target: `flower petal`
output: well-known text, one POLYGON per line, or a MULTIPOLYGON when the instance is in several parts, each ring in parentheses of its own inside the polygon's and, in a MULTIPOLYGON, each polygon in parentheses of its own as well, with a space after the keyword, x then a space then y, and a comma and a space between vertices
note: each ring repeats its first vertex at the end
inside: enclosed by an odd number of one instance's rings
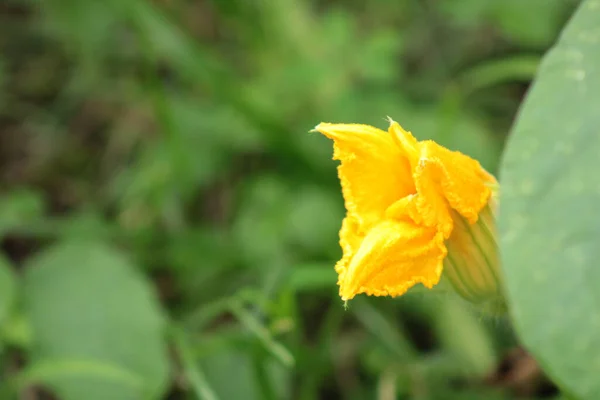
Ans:
POLYGON ((337 124, 321 123, 315 129, 330 138, 334 140, 334 159, 340 160, 341 164, 338 168, 345 203, 348 214, 357 219, 359 226, 358 230, 364 234, 370 227, 382 218, 387 207, 399 199, 415 191, 408 160, 389 133, 371 126, 355 124, 337 124))
POLYGON ((414 172, 414 178, 417 191, 416 202, 416 210, 411 211, 411 215, 417 222, 421 222, 428 226, 437 226, 447 239, 453 229, 453 222, 450 207, 458 212, 472 224, 476 222, 479 213, 488 202, 492 193, 489 185, 496 180, 482 168, 478 162, 463 154, 449 150, 431 141, 419 142, 419 163, 414 172))
POLYGON ((340 276, 340 295, 343 300, 348 300, 361 293, 378 296, 389 295, 395 297, 403 294, 415 284, 422 283, 429 289, 438 283, 442 270, 442 264, 446 251, 442 236, 433 228, 425 228, 408 221, 384 220, 372 228, 361 242, 358 251, 349 259, 343 259, 336 267, 340 276))
POLYGON ((358 222, 354 217, 346 216, 342 222, 342 226, 340 230, 340 240, 339 242, 343 252, 343 256, 336 264, 335 269, 338 274, 338 285, 340 285, 343 280, 348 266, 352 258, 357 252, 364 237, 365 236, 358 233, 358 222))
POLYGON ((413 171, 416 166, 418 161, 419 155, 418 142, 411 132, 407 131, 397 122, 389 118, 390 125, 388 131, 397 145, 403 152, 406 156, 413 171))

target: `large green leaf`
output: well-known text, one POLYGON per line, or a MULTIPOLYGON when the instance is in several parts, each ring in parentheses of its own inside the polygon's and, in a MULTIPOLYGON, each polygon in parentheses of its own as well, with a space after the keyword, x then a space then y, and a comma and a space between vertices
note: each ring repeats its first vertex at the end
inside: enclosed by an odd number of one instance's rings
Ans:
POLYGON ((545 369, 563 389, 581 398, 600 399, 600 257, 600 179, 598 175, 600 171, 600 0, 588 0, 582 4, 565 29, 555 47, 545 56, 536 79, 521 109, 507 147, 501 171, 501 206, 499 222, 502 254, 509 302, 516 327, 524 343, 545 369))
POLYGON ((165 388, 168 372, 168 364, 163 334, 164 320, 155 298, 148 285, 127 260, 114 250, 99 244, 65 243, 51 248, 31 261, 24 277, 24 291, 27 316, 31 323, 34 341, 30 356, 31 364, 24 375, 26 383, 43 383, 65 400, 146 399, 159 398, 165 388))

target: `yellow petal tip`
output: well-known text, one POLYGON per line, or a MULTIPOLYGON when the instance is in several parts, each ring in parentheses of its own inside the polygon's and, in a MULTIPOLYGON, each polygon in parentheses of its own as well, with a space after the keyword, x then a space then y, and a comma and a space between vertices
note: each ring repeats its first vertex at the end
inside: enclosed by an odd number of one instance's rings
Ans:
POLYGON ((320 132, 322 129, 322 125, 324 125, 324 123, 322 122, 318 124, 311 130, 309 132, 313 133, 316 132, 320 132))

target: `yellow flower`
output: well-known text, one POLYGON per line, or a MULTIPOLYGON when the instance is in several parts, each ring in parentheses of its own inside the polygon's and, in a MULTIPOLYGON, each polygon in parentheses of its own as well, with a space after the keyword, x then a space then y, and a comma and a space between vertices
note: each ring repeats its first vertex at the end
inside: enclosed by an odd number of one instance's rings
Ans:
POLYGON ((343 256, 336 266, 341 299, 348 300, 359 294, 400 296, 419 282, 430 289, 439 282, 444 266, 448 271, 448 276, 460 294, 474 301, 499 291, 498 279, 484 271, 496 270, 498 265, 491 212, 492 187, 496 185, 496 179, 484 170, 478 162, 458 152, 453 152, 431 141, 418 141, 395 121, 390 120, 388 132, 366 125, 321 123, 314 129, 334 141, 334 158, 341 161, 338 171, 347 213, 340 231, 340 244, 343 250, 343 256))

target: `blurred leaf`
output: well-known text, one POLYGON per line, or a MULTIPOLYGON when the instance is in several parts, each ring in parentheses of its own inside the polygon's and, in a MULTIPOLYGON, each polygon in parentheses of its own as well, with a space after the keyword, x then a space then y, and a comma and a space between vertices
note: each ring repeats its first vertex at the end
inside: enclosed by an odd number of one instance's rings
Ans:
POLYGON ((37 4, 43 7, 46 22, 64 41, 70 45, 71 49, 82 53, 89 57, 96 57, 105 50, 111 49, 110 38, 114 38, 115 30, 113 29, 117 20, 115 13, 110 7, 91 2, 82 2, 70 0, 59 0, 52 2, 46 2, 37 0, 37 4))
POLYGON ((194 154, 200 150, 205 157, 209 151, 227 152, 232 151, 246 151, 261 149, 261 132, 257 131, 246 119, 243 115, 226 104, 207 102, 202 99, 186 98, 179 96, 172 96, 170 100, 175 120, 186 142, 190 145, 184 149, 194 154))
POLYGON ((361 298, 356 298, 349 305, 350 310, 355 314, 359 322, 370 332, 382 342, 393 354, 393 359, 397 362, 409 362, 413 360, 416 352, 411 343, 405 335, 402 328, 396 324, 392 324, 389 319, 376 308, 369 304, 368 300, 361 298))
POLYGON ((434 322, 439 340, 443 348, 448 351, 456 362, 454 368, 462 370, 470 376, 483 377, 490 373, 496 365, 496 358, 491 336, 486 330, 480 319, 467 310, 463 304, 449 297, 435 304, 434 322))
POLYGON ((63 399, 122 399, 159 398, 165 388, 168 372, 168 364, 163 334, 164 322, 161 310, 149 286, 129 262, 114 250, 98 244, 75 242, 59 244, 39 255, 29 263, 24 279, 24 292, 27 315, 31 323, 34 337, 30 366, 24 371, 23 379, 25 384, 42 383, 50 387, 63 399))
POLYGON ((442 0, 440 6, 440 10, 452 18, 452 22, 458 23, 471 28, 481 22, 490 5, 494 0, 489 1, 471 0, 442 0))
POLYGON ((234 223, 233 230, 234 239, 244 260, 251 266, 268 267, 269 263, 285 254, 285 245, 286 221, 291 208, 292 195, 282 178, 275 176, 263 175, 247 184, 242 196, 243 201, 240 205, 237 218, 234 223), (278 207, 271 207, 276 203, 278 207))
POLYGON ((160 59, 166 59, 173 63, 178 72, 193 78, 198 83, 207 83, 218 87, 231 84, 228 80, 215 79, 219 76, 234 78, 230 73, 228 66, 220 64, 214 55, 182 30, 182 27, 173 22, 166 13, 161 12, 160 8, 154 4, 143 0, 132 0, 116 4, 127 9, 124 16, 132 20, 146 43, 152 46, 151 52, 155 55, 157 60, 149 60, 154 62, 160 59))
POLYGON ((578 0, 529 0, 525 1, 517 0, 445 0, 440 8, 457 23, 470 28, 479 25, 489 24, 488 20, 500 28, 503 33, 513 40, 522 45, 539 47, 548 45, 554 40, 568 11, 576 4, 578 0))
POLYGON ((1 333, 4 341, 14 347, 23 349, 30 348, 32 340, 31 326, 22 313, 14 313, 8 317, 2 325, 1 333))
MULTIPOLYGON (((158 223, 168 208, 172 199, 178 194, 177 173, 173 155, 164 141, 147 142, 139 155, 136 163, 130 167, 122 170, 113 180, 111 189, 120 207, 119 223, 127 229, 139 229, 148 228, 158 223)), ((187 187, 189 192, 193 187, 190 183, 187 187)))
POLYGON ((0 235, 4 234, 12 228, 37 220, 42 216, 45 208, 44 200, 38 192, 26 189, 18 189, 10 192, 0 198, 0 235))
POLYGON ((273 358, 267 357, 256 347, 251 345, 252 341, 249 341, 238 329, 234 331, 222 330, 218 334, 205 337, 197 345, 198 363, 215 393, 221 399, 285 399, 290 398, 292 379, 291 371, 273 358))
POLYGON ((212 388, 208 383, 204 374, 199 365, 196 361, 189 344, 186 333, 182 330, 178 328, 173 328, 172 333, 174 344, 179 354, 185 375, 186 375, 188 382, 192 387, 198 398, 204 400, 217 400, 218 398, 212 388))
POLYGON ((211 354, 202 358, 200 363, 207 376, 208 381, 214 389, 219 399, 239 399, 258 400, 263 398, 255 376, 252 361, 248 355, 236 350, 230 346, 229 348, 224 351, 211 354))
POLYGON ((0 328, 2 328, 6 320, 10 315, 15 298, 17 289, 17 282, 10 264, 1 253, 0 255, 0 328))
POLYGON ((599 168, 600 138, 598 131, 600 124, 600 51, 600 4, 594 0, 588 0, 582 4, 565 29, 558 43, 544 58, 538 75, 521 109, 510 138, 501 170, 502 183, 500 219, 501 247, 509 299, 516 327, 525 345, 539 361, 546 371, 561 387, 583 399, 600 399, 600 382, 597 378, 600 370, 600 271, 597 266, 600 253, 597 243, 600 238, 598 205, 600 200, 600 189, 597 174, 599 168))
POLYGON ((231 311, 246 328, 256 336, 256 337, 275 358, 287 367, 293 367, 295 363, 295 359, 288 349, 279 343, 275 341, 268 329, 250 312, 245 309, 239 304, 236 302, 231 302, 231 311))
POLYGON ((428 397, 432 400, 512 400, 516 397, 508 395, 499 390, 492 390, 483 388, 459 390, 449 390, 447 389, 437 392, 435 396, 428 397))
POLYGON ((112 225, 98 212, 90 210, 81 210, 73 214, 63 221, 62 234, 64 239, 91 239, 108 238, 115 231, 112 225))
POLYGON ((278 175, 263 175, 247 183, 241 194, 244 200, 240 205, 234 228, 234 237, 246 262, 252 265, 261 265, 265 266, 279 258, 303 254, 310 255, 325 255, 334 258, 339 257, 338 232, 343 215, 343 207, 341 203, 341 192, 326 190, 314 185, 308 185, 297 181, 294 185, 278 175))
POLYGON ((373 33, 368 39, 364 45, 364 50, 360 52, 356 52, 355 55, 359 55, 357 63, 362 67, 362 77, 374 83, 388 83, 398 76, 401 70, 395 61, 395 56, 397 56, 402 45, 401 37, 399 31, 394 29, 383 30, 373 33))
POLYGON ((289 232, 290 240, 294 243, 301 246, 312 254, 326 253, 331 254, 335 257, 339 256, 338 243, 338 233, 344 214, 341 191, 325 190, 315 186, 307 186, 299 187, 292 200, 291 209, 286 222, 286 227, 289 232))
POLYGON ((296 291, 312 291, 326 288, 334 290, 336 289, 337 275, 334 269, 335 261, 329 264, 317 263, 295 265, 291 270, 288 282, 289 286, 296 291))
POLYGON ((506 58, 502 58, 498 60, 488 61, 472 68, 466 71, 461 75, 460 79, 462 86, 467 88, 468 91, 475 91, 487 87, 510 81, 521 81, 528 82, 532 80, 539 66, 540 57, 536 56, 521 56, 506 58))
POLYGON ((169 260, 171 273, 176 277, 177 287, 185 298, 191 301, 191 306, 196 307, 198 303, 215 300, 220 297, 231 293, 240 286, 243 275, 239 274, 239 268, 233 263, 237 254, 232 254, 228 235, 221 230, 197 227, 192 230, 188 230, 172 235, 167 247, 165 257, 169 260), (235 279, 230 275, 236 274, 235 279))
POLYGON ((531 46, 544 46, 550 44, 555 38, 558 33, 563 22, 563 18, 572 7, 573 1, 557 0, 530 0, 526 1, 516 0, 506 0, 502 1, 489 1, 491 17, 496 20, 500 27, 509 37, 523 44, 531 46), (531 17, 535 14, 535 18, 531 17))

